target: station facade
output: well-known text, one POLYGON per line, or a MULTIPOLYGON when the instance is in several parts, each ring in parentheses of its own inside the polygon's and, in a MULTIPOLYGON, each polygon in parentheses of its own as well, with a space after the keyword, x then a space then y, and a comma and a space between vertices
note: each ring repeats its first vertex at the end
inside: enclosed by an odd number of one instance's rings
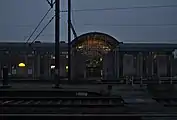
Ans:
MULTIPOLYGON (((73 80, 76 79, 90 80, 97 79, 115 80, 122 77, 129 76, 144 77, 151 76, 166 77, 177 76, 177 59, 174 58, 174 52, 177 48, 177 44, 148 43, 124 43, 120 42, 111 36, 103 33, 95 32, 90 32, 82 35, 74 39, 71 44, 72 48, 71 66, 72 70, 71 70, 73 80)), ((48 43, 36 42, 30 46, 24 43, 0 43, 0 63, 1 69, 5 64, 9 69, 9 73, 12 78, 17 78, 40 79, 49 79, 53 78, 54 73, 55 63, 54 43, 48 43)), ((68 44, 64 42, 60 42, 60 76, 65 78, 69 75, 67 73, 68 67, 68 54, 67 52, 68 48, 68 44)))

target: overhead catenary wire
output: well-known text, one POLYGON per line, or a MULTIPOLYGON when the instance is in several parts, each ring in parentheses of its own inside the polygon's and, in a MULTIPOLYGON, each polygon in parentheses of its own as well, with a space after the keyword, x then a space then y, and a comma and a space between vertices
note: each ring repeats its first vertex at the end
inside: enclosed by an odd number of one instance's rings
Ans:
POLYGON ((28 43, 31 38, 39 27, 48 14, 51 10, 52 8, 51 6, 42 18, 33 31, 27 40, 26 43, 28 43))
MULTIPOLYGON (((147 23, 139 24, 115 24, 109 23, 111 24, 105 23, 101 23, 103 24, 97 23, 80 23, 74 22, 74 20, 72 20, 73 22, 71 23, 75 26, 79 25, 80 26, 101 26, 105 27, 103 26, 108 27, 144 27, 142 26, 147 27, 152 27, 150 26, 154 27, 153 26, 155 27, 158 26, 156 27, 160 26, 158 27, 163 26, 177 26, 177 24, 173 23, 169 23, 159 24, 145 24, 147 23)), ((23 26, 21 27, 26 26, 26 28, 32 28, 30 27, 34 25, 13 25, 16 27, 23 26)), ((25 40, 28 36, 24 36, 25 40)), ((13 27, 12 25, 11 27, 13 27)))
MULTIPOLYGON (((54 4, 56 3, 52 1, 51 2, 50 4, 48 0, 47 0, 50 5, 50 7, 46 13, 42 18, 38 24, 33 31, 27 40, 26 42, 27 44, 36 31, 45 18, 51 10, 52 9, 54 4)), ((26 39, 26 38, 25 37, 25 39, 26 39)))
MULTIPOLYGON (((148 8, 146 9, 151 8, 162 8, 173 7, 177 7, 177 5, 154 5, 150 6, 141 6, 125 7, 121 7, 107 8, 103 8, 87 9, 76 9, 71 11, 74 12, 79 12, 94 11, 111 11, 125 9, 139 9, 148 8)), ((170 26, 174 25, 176 26, 177 24, 166 24, 162 25, 164 24, 156 25, 147 25, 149 24, 145 25, 104 25, 88 24, 84 24, 84 26, 115 26, 113 27, 120 26, 126 26, 124 27, 129 26, 170 26)), ((48 14, 52 8, 51 6, 49 9, 43 17, 32 33, 28 39, 26 43, 28 43, 31 38, 38 28, 48 14)), ((40 35, 48 25, 50 22, 43 28, 43 29, 36 37, 31 43, 32 44, 40 35)), ((62 10, 59 12, 63 13, 62 12, 64 13, 69 11, 67 10, 62 10)), ((52 3, 55 4, 55 3, 56 2, 52 3)))
MULTIPOLYGON (((130 9, 145 9, 160 8, 166 8, 177 7, 177 5, 154 5, 150 6, 140 6, 126 7, 119 7, 105 8, 100 8, 86 9, 76 9, 71 11, 78 12, 86 12, 89 11, 87 12, 91 11, 90 12, 94 11, 92 12, 99 11, 113 11, 117 10, 130 9)), ((62 10, 59 12, 64 12, 64 13, 69 11, 67 10, 62 10)))
POLYGON ((107 24, 105 23, 101 24, 95 23, 97 24, 91 23, 86 23, 82 24, 77 24, 75 25, 88 26, 94 26, 109 27, 160 27, 173 26, 177 26, 177 24, 107 24))
POLYGON ((30 44, 31 45, 35 42, 42 33, 52 21, 54 19, 55 15, 49 20, 49 21, 43 28, 39 33, 30 44))
POLYGON ((76 37, 77 39, 77 35, 75 27, 74 27, 76 22, 75 19, 73 9, 71 7, 71 29, 73 33, 75 39, 76 37))
POLYGON ((48 14, 51 10, 52 9, 54 4, 56 3, 54 2, 52 3, 50 3, 50 7, 46 13, 45 14, 40 21, 31 34, 27 40, 26 43, 28 43, 28 42, 34 34, 40 25, 48 14))
POLYGON ((74 13, 72 8, 71 13, 71 17, 73 25, 75 25, 76 21, 75 23, 75 18, 74 13))

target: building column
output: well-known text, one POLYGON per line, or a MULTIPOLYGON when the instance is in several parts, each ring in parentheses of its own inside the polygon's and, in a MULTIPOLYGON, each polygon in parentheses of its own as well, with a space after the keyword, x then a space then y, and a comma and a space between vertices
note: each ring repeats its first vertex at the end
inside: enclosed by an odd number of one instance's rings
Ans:
POLYGON ((154 74, 157 78, 158 74, 158 64, 157 66, 158 58, 157 60, 158 56, 156 52, 155 55, 153 57, 153 76, 154 74))
POLYGON ((48 80, 49 76, 49 60, 48 55, 45 55, 44 58, 44 78, 48 80))
POLYGON ((144 76, 143 75, 143 56, 141 52, 139 52, 137 56, 137 74, 136 75, 140 77, 144 76))
POLYGON ((147 62, 148 66, 148 76, 152 76, 153 68, 153 57, 152 52, 149 52, 148 57, 148 64, 147 62))
POLYGON ((38 78, 40 77, 40 54, 37 53, 35 56, 35 69, 34 74, 35 72, 35 78, 39 79, 38 78))
POLYGON ((161 77, 166 77, 167 75, 167 63, 168 59, 167 55, 161 54, 160 53, 157 57, 157 68, 158 76, 161 77))
POLYGON ((137 52, 133 52, 133 75, 135 76, 139 76, 139 64, 138 66, 139 62, 138 64, 139 60, 139 53, 137 52))
POLYGON ((140 54, 138 53, 136 57, 136 76, 140 76, 140 54))
POLYGON ((142 57, 143 59, 142 64, 143 62, 142 69, 143 67, 142 75, 143 77, 147 77, 147 53, 145 52, 143 52, 143 56, 142 57))
POLYGON ((123 76, 123 60, 124 52, 119 52, 119 78, 122 78, 123 76))
POLYGON ((108 70, 107 65, 107 55, 106 55, 104 56, 103 57, 103 79, 106 80, 107 78, 107 70, 108 72, 107 68, 108 70))
POLYGON ((171 58, 172 62, 172 76, 177 76, 177 56, 176 52, 177 54, 177 50, 176 48, 173 52, 172 50, 173 55, 172 53, 172 60, 171 58))
POLYGON ((115 74, 115 78, 118 79, 119 77, 119 63, 118 65, 119 61, 119 54, 118 49, 115 49, 114 54, 115 52, 114 57, 114 64, 115 74))
POLYGON ((77 57, 76 66, 77 64, 76 69, 77 67, 76 72, 77 72, 76 76, 80 79, 80 78, 83 79, 84 77, 84 70, 86 70, 86 63, 85 65, 86 61, 86 56, 85 56, 80 53, 78 53, 77 57))
POLYGON ((140 76, 143 77, 143 55, 144 54, 140 53, 140 76))
POLYGON ((115 68, 114 62, 115 64, 114 59, 114 52, 112 51, 110 52, 108 52, 104 57, 103 61, 103 65, 105 77, 106 79, 113 80, 115 75, 115 73, 114 75, 115 71, 114 66, 115 68))
POLYGON ((177 59, 173 58, 171 59, 173 60, 172 67, 172 74, 173 76, 177 76, 177 59))
MULTIPOLYGON (((71 80, 74 80, 75 78, 75 62, 76 52, 72 47, 72 52, 71 56, 72 54, 71 61, 72 61, 71 68, 71 80)), ((67 74, 67 76, 68 76, 68 75, 67 74)))
POLYGON ((24 61, 25 65, 24 70, 24 77, 27 78, 28 78, 28 54, 24 54, 24 58, 25 56, 24 61))
POLYGON ((2 72, 1 74, 2 66, 2 59, 0 57, 0 78, 2 78, 2 72))
POLYGON ((64 77, 66 73, 66 68, 65 70, 66 62, 65 64, 66 59, 65 61, 65 56, 64 55, 60 55, 60 76, 64 77))
POLYGON ((2 71, 3 65, 4 59, 3 61, 4 56, 3 53, 4 55, 3 51, 0 51, 0 57, 1 55, 0 60, 0 78, 2 78, 2 71))
POLYGON ((35 55, 33 55, 32 58, 32 79, 35 79, 35 55))
POLYGON ((167 54, 167 77, 171 77, 172 75, 172 54, 167 54))
POLYGON ((72 65, 71 63, 72 69, 71 73, 72 79, 84 78, 84 70, 86 70, 86 62, 85 64, 86 60, 85 56, 80 53, 81 52, 73 51, 74 53, 71 59, 72 59, 72 65))
POLYGON ((49 66, 48 74, 50 78, 52 77, 51 74, 51 55, 48 56, 48 61, 49 65, 48 68, 49 66))
POLYGON ((25 64, 27 64, 26 67, 26 71, 27 77, 31 79, 35 79, 35 55, 33 50, 31 53, 27 53, 26 58, 25 62, 26 60, 25 64))

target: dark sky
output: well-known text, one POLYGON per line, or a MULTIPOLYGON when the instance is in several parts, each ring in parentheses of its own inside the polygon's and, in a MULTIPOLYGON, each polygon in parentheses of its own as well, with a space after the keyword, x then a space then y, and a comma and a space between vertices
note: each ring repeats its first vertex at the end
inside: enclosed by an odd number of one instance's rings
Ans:
MULTIPOLYGON (((163 7, 159 8, 149 8, 127 9, 123 9, 104 11, 84 11, 80 12, 76 11, 72 13, 72 21, 79 36, 80 35, 89 32, 93 31, 97 31, 106 33, 111 35, 120 41, 125 42, 166 42, 177 43, 177 7, 163 7), (168 25, 172 23, 174 25, 168 25)), ((49 6, 45 0, 0 0, 0 41, 25 41, 25 37, 29 35, 49 8, 49 6)), ((171 5, 177 5, 177 0, 72 0, 72 9, 91 9, 114 8, 131 8, 137 6, 151 6, 158 5, 156 6, 171 5)), ((54 41, 54 20, 37 40, 52 42, 54 41)), ((67 13, 61 13, 61 40, 67 40, 67 13)), ((51 11, 41 26, 39 30, 47 23, 54 13, 55 12, 51 11)), ((61 0, 61 10, 67 10, 67 0, 61 0)))

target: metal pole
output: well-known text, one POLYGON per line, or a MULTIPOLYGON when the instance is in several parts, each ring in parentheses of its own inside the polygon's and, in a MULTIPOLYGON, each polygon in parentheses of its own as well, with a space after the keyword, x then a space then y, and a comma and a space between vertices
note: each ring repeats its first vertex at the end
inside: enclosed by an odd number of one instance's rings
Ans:
POLYGON ((60 44, 59 46, 60 42, 59 43, 60 39, 59 41, 60 37, 60 17, 59 19, 60 15, 60 0, 55 0, 55 78, 56 84, 55 82, 55 87, 58 88, 60 83, 60 60, 59 62, 60 56, 60 44))
POLYGON ((68 0, 68 80, 70 83, 71 79, 71 0, 68 0))

